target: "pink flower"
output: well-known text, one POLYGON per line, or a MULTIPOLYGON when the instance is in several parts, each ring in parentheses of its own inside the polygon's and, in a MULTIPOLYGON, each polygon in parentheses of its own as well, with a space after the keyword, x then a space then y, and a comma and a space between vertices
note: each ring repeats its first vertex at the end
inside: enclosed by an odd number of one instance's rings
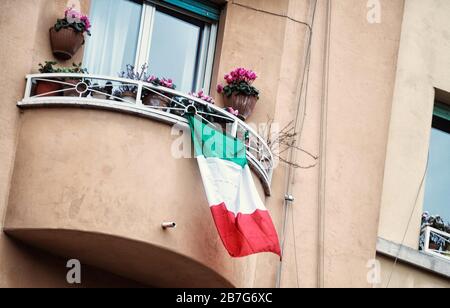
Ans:
POLYGON ((235 77, 231 76, 233 75, 228 74, 226 76, 225 74, 225 79, 228 84, 230 84, 234 82, 235 81, 235 77))
POLYGON ((74 6, 75 8, 74 4, 72 7, 67 7, 64 12, 64 17, 67 17, 69 12, 73 10, 74 10, 74 6))
POLYGON ((240 67, 235 69, 228 74, 225 75, 224 78, 228 84, 231 84, 244 81, 244 82, 251 83, 257 78, 257 75, 253 71, 240 67))
POLYGON ((231 114, 235 115, 233 116, 237 116, 239 115, 239 111, 237 110, 235 110, 231 107, 229 107, 225 110, 231 114))
POLYGON ((250 70, 246 72, 246 78, 249 82, 253 82, 257 77, 255 72, 254 74, 254 72, 250 70))
POLYGON ((169 79, 163 78, 161 81, 162 86, 169 88, 174 88, 174 85, 172 79, 169 79))
POLYGON ((211 97, 205 94, 203 90, 201 90, 196 93, 190 93, 188 94, 194 97, 198 98, 212 104, 215 104, 214 99, 211 97))
POLYGON ((82 15, 79 11, 75 10, 73 7, 71 8, 66 9, 65 14, 65 16, 68 22, 71 23, 80 23, 81 21, 82 15))
POLYGON ((223 92, 224 87, 220 84, 218 84, 217 87, 217 92, 220 94, 224 93, 223 92))
POLYGON ((81 18, 81 23, 82 21, 85 25, 86 30, 89 30, 91 27, 91 23, 88 17, 89 16, 83 15, 81 18))

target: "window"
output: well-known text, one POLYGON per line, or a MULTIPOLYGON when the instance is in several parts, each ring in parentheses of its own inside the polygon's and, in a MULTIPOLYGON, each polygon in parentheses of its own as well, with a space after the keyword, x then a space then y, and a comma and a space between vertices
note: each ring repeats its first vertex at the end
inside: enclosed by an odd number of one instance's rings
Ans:
POLYGON ((450 222, 450 135, 450 106, 439 102, 438 101, 435 105, 430 144, 430 154, 425 193, 424 210, 431 215, 440 215, 445 222, 450 222))
POLYGON ((91 6, 90 15, 94 25, 92 37, 88 38, 84 58, 84 66, 93 74, 116 76, 129 64, 139 67, 145 63, 149 64, 149 73, 159 77, 172 78, 177 86, 177 90, 184 92, 194 91, 202 88, 209 92, 219 13, 217 8, 202 0, 171 0, 149 1, 115 0, 93 0, 91 6))

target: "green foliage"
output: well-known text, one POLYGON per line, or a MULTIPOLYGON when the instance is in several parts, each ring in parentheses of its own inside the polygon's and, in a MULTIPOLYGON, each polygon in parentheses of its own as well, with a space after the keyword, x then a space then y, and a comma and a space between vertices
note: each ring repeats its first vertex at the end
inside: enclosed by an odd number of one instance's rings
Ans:
POLYGON ((57 62, 51 61, 45 61, 45 65, 39 63, 39 72, 42 73, 71 73, 88 74, 88 72, 86 68, 81 67, 82 63, 77 64, 73 63, 71 67, 56 67, 54 66, 58 63, 57 62))
POLYGON ((89 36, 91 36, 91 32, 86 28, 86 24, 82 22, 76 23, 69 23, 66 18, 62 18, 64 19, 57 19, 57 21, 54 27, 55 31, 59 32, 61 29, 70 28, 74 29, 77 32, 82 33, 86 32, 89 36))
POLYGON ((45 65, 39 63, 39 72, 42 73, 56 73, 57 71, 57 69, 53 66, 57 64, 57 62, 51 61, 45 61, 45 65))
POLYGON ((242 82, 234 83, 227 85, 223 88, 223 93, 228 97, 232 97, 233 93, 240 94, 248 96, 252 96, 259 97, 259 91, 254 87, 248 83, 244 81, 240 81, 242 82))

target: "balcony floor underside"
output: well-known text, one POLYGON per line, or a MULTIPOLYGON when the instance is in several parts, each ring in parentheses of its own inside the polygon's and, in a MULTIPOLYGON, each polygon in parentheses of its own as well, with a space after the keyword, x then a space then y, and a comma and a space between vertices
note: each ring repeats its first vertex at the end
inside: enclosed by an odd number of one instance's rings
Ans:
POLYGON ((233 287, 233 285, 213 270, 191 259, 164 248, 147 243, 116 236, 98 233, 64 229, 33 229, 22 228, 18 229, 4 229, 5 233, 15 239, 48 252, 57 256, 69 259, 78 259, 83 264, 90 265, 126 278, 131 279, 150 286, 159 287, 186 287, 191 288, 200 287, 224 288, 233 287))

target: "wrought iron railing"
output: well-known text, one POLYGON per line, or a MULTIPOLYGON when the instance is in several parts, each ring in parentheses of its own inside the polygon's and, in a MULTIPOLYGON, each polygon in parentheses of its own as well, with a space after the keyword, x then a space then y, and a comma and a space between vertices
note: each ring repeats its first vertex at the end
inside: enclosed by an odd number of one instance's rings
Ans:
POLYGON ((206 121, 220 129, 226 129, 228 133, 244 140, 247 148, 247 157, 251 167, 261 180, 266 194, 270 196, 270 187, 274 165, 273 155, 265 140, 252 128, 238 118, 219 107, 192 96, 167 88, 140 81, 118 78, 85 74, 40 74, 28 75, 24 99, 17 104, 20 108, 43 106, 71 106, 99 108, 113 110, 135 114, 170 124, 176 124, 187 125, 187 121, 184 116, 187 111, 196 113, 206 121))
POLYGON ((422 228, 421 232, 420 249, 426 253, 440 257, 445 258, 450 261, 450 234, 434 228, 429 226, 425 226, 427 227, 422 228))

